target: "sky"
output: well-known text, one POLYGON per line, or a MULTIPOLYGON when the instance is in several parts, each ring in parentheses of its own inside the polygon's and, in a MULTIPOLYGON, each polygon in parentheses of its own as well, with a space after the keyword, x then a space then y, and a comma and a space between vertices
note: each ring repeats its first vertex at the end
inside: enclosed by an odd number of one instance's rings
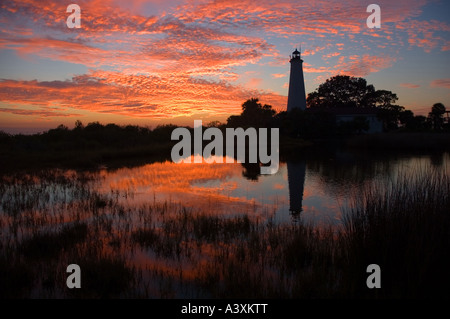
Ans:
POLYGON ((378 90, 389 90, 398 95, 397 103, 419 115, 427 115, 434 103, 441 102, 450 110, 450 1, 402 0, 339 1, 331 0, 258 0, 89 0, 52 1, 46 0, 1 0, 0 5, 0 130, 10 133, 32 133, 44 131, 62 124, 72 128, 77 119, 86 124, 97 121, 103 124, 136 125, 152 127, 163 124, 192 125, 194 120, 225 122, 230 115, 240 114, 242 102, 255 97, 279 111, 286 110, 290 67, 289 56, 296 48, 301 48, 306 92, 311 93, 328 78, 337 75, 347 75, 364 78, 378 90), (81 7, 81 28, 69 28, 66 22, 71 13, 66 12, 67 6, 73 3, 81 7), (366 8, 374 2, 381 8, 381 28, 369 28, 365 22, 371 14, 366 8))

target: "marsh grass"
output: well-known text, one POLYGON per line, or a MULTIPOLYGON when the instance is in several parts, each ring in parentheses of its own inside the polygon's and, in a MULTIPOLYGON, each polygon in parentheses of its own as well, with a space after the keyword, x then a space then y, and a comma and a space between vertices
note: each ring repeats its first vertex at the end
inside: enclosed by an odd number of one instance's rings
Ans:
POLYGON ((353 194, 353 206, 343 212, 342 227, 319 227, 299 221, 292 224, 279 224, 271 219, 259 219, 257 214, 229 214, 225 216, 186 207, 181 203, 151 200, 142 204, 134 203, 131 190, 112 190, 108 193, 99 193, 91 177, 82 173, 58 171, 3 177, 0 186, 2 192, 0 218, 0 298, 304 298, 448 298, 450 248, 450 179, 446 171, 429 169, 400 172, 387 181, 367 183, 358 194, 353 194), (78 263, 82 270, 82 289, 66 288, 66 266, 72 263, 78 263), (382 272, 382 289, 368 289, 366 267, 373 263, 380 265, 382 272))
POLYGON ((51 232, 44 232, 33 234, 31 238, 23 240, 17 248, 18 253, 26 256, 30 259, 43 259, 56 257, 64 250, 69 250, 78 243, 83 242, 86 238, 88 230, 88 226, 84 223, 77 223, 70 225, 64 225, 61 231, 55 233, 51 232))
MULTIPOLYGON (((396 298, 421 296, 440 298, 449 295, 446 288, 450 283, 450 277, 444 273, 450 267, 450 179, 448 174, 430 167, 425 171, 416 170, 413 174, 401 172, 394 180, 387 184, 375 184, 364 190, 360 197, 356 198, 354 206, 344 221, 345 232, 341 235, 344 246, 343 254, 347 259, 352 261, 347 268, 346 277, 366 277, 360 271, 364 264, 378 263, 383 270, 383 277, 386 285, 382 292, 388 291, 387 296, 396 298)), ((355 285, 348 288, 356 293, 361 293, 365 291, 365 287, 355 285)))

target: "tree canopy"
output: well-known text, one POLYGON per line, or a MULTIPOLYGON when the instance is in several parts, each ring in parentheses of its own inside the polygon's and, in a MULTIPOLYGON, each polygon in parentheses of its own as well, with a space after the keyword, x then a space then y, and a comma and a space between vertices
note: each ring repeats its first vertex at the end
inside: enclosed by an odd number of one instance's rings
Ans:
POLYGON ((327 81, 321 84, 316 90, 308 95, 307 100, 307 104, 309 108, 318 107, 326 108, 349 107, 370 107, 391 108, 398 99, 396 94, 386 90, 376 90, 372 84, 368 85, 366 80, 362 78, 343 75, 338 75, 326 80, 327 81))
POLYGON ((367 105, 367 98, 373 95, 375 91, 373 85, 367 85, 366 79, 340 75, 328 79, 323 83, 312 93, 308 94, 307 101, 308 107, 323 107, 327 108, 336 107, 363 107, 367 105))
POLYGON ((260 103, 258 98, 252 98, 245 101, 242 105, 242 113, 238 116, 230 116, 227 120, 227 125, 231 127, 263 127, 270 126, 270 121, 271 123, 273 117, 277 112, 271 108, 273 106, 265 104, 263 105, 260 103))
POLYGON ((370 84, 368 85, 366 80, 362 78, 343 75, 339 75, 328 79, 323 83, 313 92, 308 95, 307 100, 307 104, 309 108, 335 109, 336 108, 374 108, 378 109, 377 114, 379 119, 383 121, 385 130, 397 129, 399 123, 402 119, 409 118, 406 114, 402 114, 405 110, 403 106, 395 104, 398 99, 396 94, 387 90, 375 90, 374 86, 370 84))
POLYGON ((445 114, 446 110, 445 106, 441 103, 435 103, 432 107, 428 117, 431 122, 433 129, 438 131, 442 130, 442 129, 444 125, 444 120, 443 115, 445 114))

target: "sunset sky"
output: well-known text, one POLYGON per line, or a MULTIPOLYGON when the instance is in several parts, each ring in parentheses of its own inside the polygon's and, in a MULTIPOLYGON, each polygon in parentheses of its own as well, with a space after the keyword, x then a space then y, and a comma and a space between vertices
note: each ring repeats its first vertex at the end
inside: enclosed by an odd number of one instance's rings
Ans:
POLYGON ((239 0, 81 0, 59 1, 37 0, 0 1, 0 130, 12 133, 29 133, 43 131, 63 123, 72 129, 76 121, 141 125, 153 127, 167 123, 192 126, 195 118, 207 122, 214 120, 225 121, 228 116, 240 113, 242 103, 253 96, 281 111, 286 109, 289 75, 289 56, 295 48, 301 45, 307 94, 313 91, 328 78, 340 74, 363 77, 377 89, 389 90, 399 95, 398 103, 416 114, 426 115, 434 103, 441 102, 450 110, 450 1, 403 0, 343 1, 323 0, 293 1, 239 0), (367 6, 376 2, 381 8, 381 29, 370 29, 366 26, 367 6), (81 28, 68 29, 66 8, 73 2, 81 7, 81 28))

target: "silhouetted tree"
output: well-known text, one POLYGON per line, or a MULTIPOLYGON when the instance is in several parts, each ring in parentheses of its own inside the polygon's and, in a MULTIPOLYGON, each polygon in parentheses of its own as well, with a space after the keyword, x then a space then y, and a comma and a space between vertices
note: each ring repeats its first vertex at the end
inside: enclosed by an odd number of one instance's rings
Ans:
POLYGON ((88 124, 84 129, 85 131, 90 132, 95 132, 97 133, 103 129, 105 127, 102 124, 97 121, 96 122, 92 122, 88 123, 88 124))
POLYGON ((83 124, 80 120, 76 120, 74 129, 79 130, 80 130, 84 129, 84 125, 83 124))
POLYGON ((427 131, 431 129, 431 125, 430 121, 428 121, 427 117, 420 115, 410 117, 406 112, 406 117, 403 117, 403 112, 402 112, 400 121, 404 124, 405 129, 409 131, 427 131))
POLYGON ((395 103, 398 99, 396 94, 386 90, 376 90, 369 99, 371 106, 378 108, 378 117, 383 123, 384 129, 385 131, 396 130, 401 122, 401 118, 410 115, 409 113, 403 114, 406 109, 402 106, 396 105, 395 103))
POLYGON ((432 124, 434 130, 438 131, 442 130, 444 122, 443 114, 444 115, 446 110, 445 106, 441 103, 435 103, 432 107, 431 111, 428 116, 432 124))
POLYGON ((212 121, 206 124, 206 127, 213 127, 222 128, 220 127, 224 126, 224 124, 217 120, 213 121, 212 121))
POLYGON ((366 103, 368 107, 389 108, 394 105, 394 104, 398 99, 397 95, 387 90, 376 90, 368 95, 366 98, 366 103))
POLYGON ((378 108, 378 118, 383 121, 385 130, 397 129, 404 107, 394 104, 398 99, 396 94, 387 90, 375 90, 374 85, 368 85, 365 79, 357 77, 338 75, 327 80, 322 84, 313 92, 308 95, 307 104, 309 108, 321 108, 325 109, 336 108, 378 108))
POLYGON ((414 119, 414 114, 412 111, 408 110, 405 110, 400 113, 399 118, 400 123, 405 127, 407 127, 408 123, 414 119))
POLYGON ((400 122, 401 115, 404 110, 404 106, 394 105, 387 105, 382 107, 381 108, 380 106, 377 114, 379 119, 383 122, 384 130, 387 131, 393 130, 397 129, 400 122))
POLYGON ((117 132, 121 131, 121 127, 116 124, 112 123, 110 123, 105 126, 105 128, 106 130, 112 133, 113 132, 117 132))
POLYGON ((172 141, 171 140, 171 135, 173 130, 178 127, 178 126, 171 124, 166 124, 164 125, 159 125, 152 131, 152 135, 155 141, 162 142, 172 141))
POLYGON ((6 143, 5 144, 11 140, 11 135, 1 130, 0 131, 0 144, 6 143))
POLYGON ((307 102, 308 107, 321 107, 325 108, 346 107, 368 107, 372 103, 370 99, 374 98, 375 90, 373 85, 367 85, 366 79, 354 77, 339 75, 326 80, 326 82, 321 84, 316 91, 309 94, 308 93, 307 102))
POLYGON ((270 127, 272 120, 273 116, 277 113, 273 110, 271 105, 262 105, 257 98, 252 98, 245 101, 242 105, 242 111, 241 115, 237 116, 230 116, 227 120, 227 126, 232 127, 253 127, 257 128, 262 127, 270 127))

